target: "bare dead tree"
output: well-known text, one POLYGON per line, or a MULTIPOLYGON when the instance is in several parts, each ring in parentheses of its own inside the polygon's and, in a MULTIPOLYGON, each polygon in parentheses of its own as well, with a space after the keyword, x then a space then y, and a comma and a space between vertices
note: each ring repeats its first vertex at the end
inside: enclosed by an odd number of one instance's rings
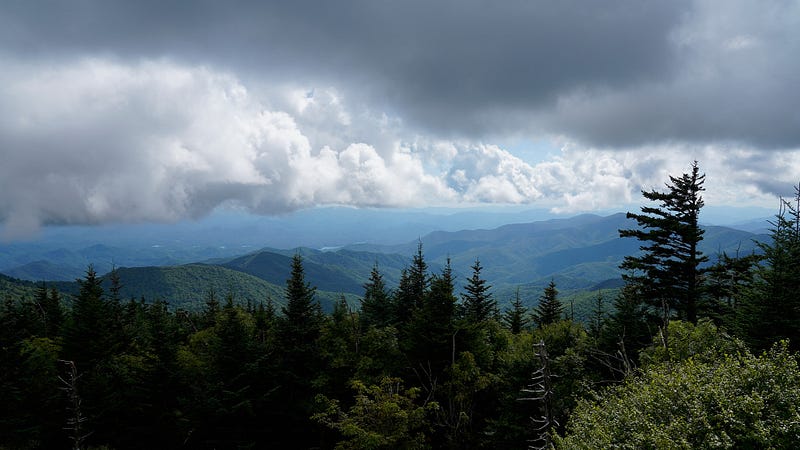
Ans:
POLYGON ((67 393, 67 397, 69 401, 68 408, 68 414, 67 425, 63 428, 71 433, 71 437, 73 450, 79 450, 83 447, 83 443, 88 436, 91 435, 91 432, 85 433, 83 429, 83 424, 88 419, 82 414, 81 407, 82 401, 78 392, 78 380, 80 376, 77 371, 74 361, 68 360, 58 360, 67 367, 67 372, 66 377, 58 376, 63 385, 61 389, 67 393))
POLYGON ((552 398, 554 393, 553 389, 552 378, 555 376, 551 374, 549 367, 549 359, 544 341, 540 340, 535 346, 537 350, 536 355, 539 359, 539 369, 533 372, 530 379, 530 383, 521 391, 529 396, 517 399, 520 401, 531 401, 539 403, 539 407, 541 414, 539 417, 530 417, 531 421, 536 438, 529 440, 529 449, 540 450, 552 448, 550 433, 553 426, 558 426, 557 422, 554 418, 552 412, 552 398))

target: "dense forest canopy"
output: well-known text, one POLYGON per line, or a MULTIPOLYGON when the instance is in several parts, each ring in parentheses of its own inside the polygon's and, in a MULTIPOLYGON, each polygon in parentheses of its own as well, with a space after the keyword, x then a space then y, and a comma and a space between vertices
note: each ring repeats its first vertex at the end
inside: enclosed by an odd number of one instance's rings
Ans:
POLYGON ((210 290, 198 309, 181 308, 159 299, 123 299, 120 278, 112 271, 104 280, 89 266, 70 300, 47 284, 4 290, 0 313, 0 447, 19 448, 386 448, 557 448, 661 447, 787 448, 800 440, 800 375, 796 351, 800 343, 800 185, 793 201, 784 200, 772 224, 771 241, 760 243, 760 254, 720 255, 712 262, 697 249, 704 236, 697 219, 701 207, 704 176, 695 162, 690 173, 671 178, 663 190, 642 193, 656 204, 629 215, 639 226, 619 233, 638 240, 642 251, 624 259, 624 287, 614 294, 595 293, 589 318, 576 322, 573 309, 562 301, 555 280, 542 291, 535 308, 526 308, 518 293, 503 311, 483 275, 484 262, 476 258, 469 276, 456 281, 450 263, 431 271, 421 241, 401 275, 397 289, 389 290, 378 263, 367 276, 359 309, 342 296, 328 315, 322 311, 315 287, 307 281, 302 254, 293 255, 282 298, 241 302, 234 293, 210 290))

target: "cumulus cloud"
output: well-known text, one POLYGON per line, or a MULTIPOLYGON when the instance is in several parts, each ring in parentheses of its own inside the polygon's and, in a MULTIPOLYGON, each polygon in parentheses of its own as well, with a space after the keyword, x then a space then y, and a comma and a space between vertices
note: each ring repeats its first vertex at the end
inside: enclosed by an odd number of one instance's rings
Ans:
POLYGON ((132 66, 104 59, 86 59, 64 65, 6 64, 11 69, 0 76, 0 153, 4 162, 0 169, 0 206, 8 233, 40 223, 79 223, 169 221, 187 217, 200 217, 223 204, 237 205, 257 213, 271 214, 323 204, 367 206, 407 206, 461 202, 528 202, 538 197, 530 166, 495 146, 457 148, 456 144, 398 139, 399 131, 383 116, 368 121, 390 130, 394 140, 379 149, 369 142, 345 142, 347 131, 334 136, 325 130, 334 126, 349 130, 349 113, 330 91, 324 95, 286 93, 283 97, 297 100, 293 112, 266 110, 234 76, 207 68, 185 66, 166 61, 146 61, 132 66), (448 177, 447 173, 460 173, 460 177, 448 177))
POLYGON ((173 2, 162 4, 89 0, 77 3, 4 3, 0 8, 0 221, 9 235, 45 223, 168 221, 201 216, 224 204, 267 215, 316 205, 403 206, 533 202, 564 212, 590 211, 638 201, 638 190, 662 186, 668 175, 682 172, 696 158, 708 174, 707 199, 733 205, 786 194, 800 177, 800 112, 800 77, 800 7, 796 2, 727 0, 573 2, 505 2, 491 5, 475 0, 384 2, 355 0, 343 3, 295 2, 173 2), (500 144, 511 136, 554 143, 550 155, 523 160, 500 144))

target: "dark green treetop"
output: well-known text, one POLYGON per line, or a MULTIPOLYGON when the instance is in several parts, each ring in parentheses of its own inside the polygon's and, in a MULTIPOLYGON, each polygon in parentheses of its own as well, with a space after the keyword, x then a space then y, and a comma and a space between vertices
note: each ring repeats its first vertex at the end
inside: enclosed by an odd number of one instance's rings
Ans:
POLYGON ((558 291, 555 283, 552 279, 548 286, 545 288, 537 306, 534 310, 533 317, 538 327, 558 322, 562 319, 563 313, 563 306, 558 299, 558 291))
POLYGON ((640 255, 626 256, 620 268, 629 272, 622 277, 628 282, 639 284, 647 298, 654 307, 676 312, 679 317, 696 324, 700 297, 700 286, 702 271, 700 265, 708 260, 697 247, 705 234, 698 221, 700 211, 704 204, 701 194, 705 178, 694 161, 691 172, 677 177, 670 176, 666 192, 653 191, 642 191, 643 197, 659 205, 641 207, 642 214, 628 213, 627 217, 636 220, 638 228, 619 230, 620 237, 633 237, 642 242, 640 255))

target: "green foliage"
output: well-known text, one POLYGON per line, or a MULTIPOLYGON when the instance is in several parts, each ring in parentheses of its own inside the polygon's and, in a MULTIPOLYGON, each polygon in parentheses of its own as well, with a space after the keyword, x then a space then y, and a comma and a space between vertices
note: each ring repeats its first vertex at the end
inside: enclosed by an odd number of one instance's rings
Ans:
POLYGON ((336 445, 336 449, 420 449, 429 448, 427 433, 431 426, 427 417, 438 409, 438 404, 431 402, 421 406, 416 402, 420 394, 419 388, 404 389, 400 378, 382 378, 380 384, 368 386, 357 380, 352 381, 352 387, 356 392, 354 404, 346 411, 342 410, 339 401, 329 399, 324 396, 318 396, 317 401, 323 405, 324 412, 313 415, 314 420, 340 432, 344 438, 336 445))
POLYGON ((492 297, 490 291, 491 287, 481 275, 482 267, 477 257, 472 267, 473 272, 471 277, 467 279, 467 283, 464 288, 465 292, 462 296, 465 313, 465 317, 468 322, 475 324, 479 324, 497 316, 497 303, 492 297))
POLYGON ((740 327, 746 332, 749 342, 755 347, 761 349, 768 347, 770 343, 780 339, 788 339, 793 350, 800 349, 800 275, 800 185, 798 185, 793 203, 781 198, 781 208, 775 219, 771 233, 771 243, 759 243, 763 256, 763 266, 758 269, 756 281, 745 299, 743 313, 738 315, 740 327))
POLYGON ((441 274, 432 277, 430 290, 422 300, 420 307, 415 310, 411 322, 408 326, 408 332, 402 345, 412 364, 412 368, 423 372, 422 382, 431 388, 445 368, 452 362, 455 326, 456 301, 451 268, 448 264, 441 274))
POLYGON ((658 203, 658 207, 646 206, 641 208, 642 214, 627 213, 627 217, 637 220, 638 227, 634 229, 623 229, 619 231, 621 237, 633 237, 642 242, 642 254, 626 256, 620 268, 629 272, 622 276, 630 283, 638 284, 645 293, 645 298, 657 308, 665 307, 676 312, 679 317, 693 322, 697 321, 700 298, 700 286, 701 264, 708 260, 698 248, 705 232, 698 224, 700 209, 705 205, 701 196, 705 175, 700 173, 696 160, 690 174, 684 174, 680 177, 670 177, 666 192, 652 191, 642 191, 643 196, 647 199, 658 203))
POLYGON ((669 365, 659 364, 649 367, 640 375, 601 393, 596 399, 580 401, 563 437, 556 439, 558 448, 794 448, 800 435, 800 370, 795 356, 791 355, 784 343, 758 358, 746 353, 726 356, 717 360, 703 361, 693 358, 669 365))
POLYGON ((511 307, 504 312, 502 316, 502 321, 506 328, 514 334, 518 334, 527 327, 530 321, 528 318, 527 310, 524 306, 520 297, 519 289, 517 289, 514 300, 511 304, 511 307))
POLYGON ((361 316, 365 327, 373 326, 378 327, 384 327, 390 324, 393 318, 394 306, 385 285, 382 274, 380 272, 376 263, 371 270, 369 280, 364 286, 364 296, 361 302, 361 316))
POLYGON ((534 308, 533 317, 534 322, 540 327, 560 321, 563 316, 563 306, 558 298, 558 292, 555 283, 552 279, 549 285, 545 289, 539 300, 539 304, 534 308))
POLYGON ((664 363, 675 363, 693 358, 699 361, 712 361, 721 359, 726 355, 742 353, 747 351, 746 345, 740 340, 729 335, 719 328, 709 319, 700 319, 697 324, 683 321, 670 321, 666 334, 661 330, 653 339, 652 346, 643 350, 640 356, 640 361, 643 367, 664 363))

